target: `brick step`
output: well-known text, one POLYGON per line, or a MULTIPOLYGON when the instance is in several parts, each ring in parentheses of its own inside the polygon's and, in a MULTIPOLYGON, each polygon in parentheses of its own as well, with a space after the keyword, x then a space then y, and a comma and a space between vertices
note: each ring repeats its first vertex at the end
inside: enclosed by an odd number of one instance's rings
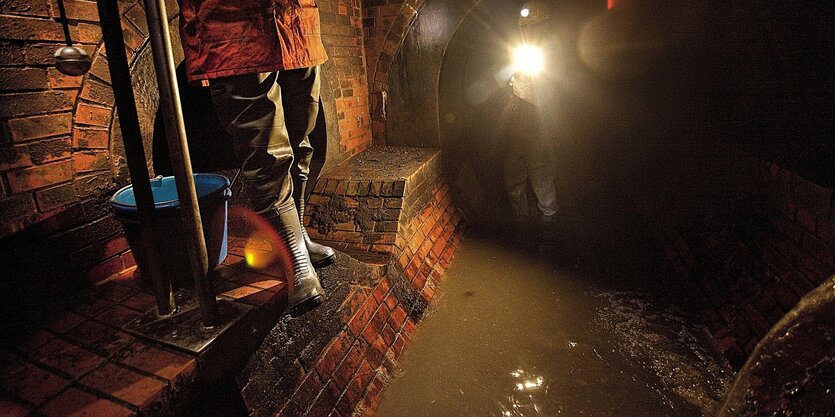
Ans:
POLYGON ((462 215, 451 202, 450 190, 442 176, 440 151, 436 149, 396 147, 372 147, 323 173, 308 200, 304 223, 312 238, 370 263, 387 263, 390 259, 411 282, 416 292, 427 302, 431 300, 441 275, 451 259, 463 229, 462 215))
MULTIPOLYGON (((219 270, 214 286, 222 313, 233 309, 247 312, 199 351, 193 351, 144 336, 129 329, 144 316, 156 319, 156 303, 153 291, 133 266, 91 289, 67 311, 56 313, 49 322, 25 329, 14 342, 1 348, 4 393, 0 393, 0 409, 14 409, 46 416, 87 415, 132 416, 138 413, 144 416, 166 416, 181 415, 194 387, 213 383, 219 376, 241 367, 269 330, 286 304, 286 281, 282 276, 268 271, 253 271, 246 268, 237 252, 243 252, 242 239, 231 238, 230 254, 219 270)), ((189 305, 189 289, 174 292, 179 307, 189 305)), ((185 317, 198 316, 197 310, 181 311, 168 319, 180 323, 185 317)))

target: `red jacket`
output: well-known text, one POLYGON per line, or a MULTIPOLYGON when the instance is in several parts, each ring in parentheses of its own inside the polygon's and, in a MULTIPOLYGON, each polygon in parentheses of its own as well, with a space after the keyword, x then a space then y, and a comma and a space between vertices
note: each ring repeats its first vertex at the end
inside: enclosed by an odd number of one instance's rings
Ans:
POLYGON ((243 74, 275 71, 309 67, 321 64, 327 60, 327 55, 322 44, 319 11, 315 0, 180 0, 180 30, 189 82, 243 74))

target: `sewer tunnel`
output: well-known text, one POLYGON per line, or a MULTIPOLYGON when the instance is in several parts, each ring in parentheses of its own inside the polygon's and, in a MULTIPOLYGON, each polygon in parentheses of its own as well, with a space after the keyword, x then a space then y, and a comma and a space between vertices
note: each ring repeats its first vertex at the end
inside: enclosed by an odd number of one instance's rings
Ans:
MULTIPOLYGON (((835 152, 828 134, 832 84, 827 39, 832 8, 748 1, 725 5, 626 0, 604 2, 463 0, 317 1, 328 60, 322 66, 319 116, 311 137, 317 150, 303 223, 311 237, 338 250, 335 264, 318 270, 327 296, 323 305, 298 319, 285 315, 289 280, 257 232, 264 224, 246 210, 246 190, 236 181, 230 203, 228 253, 213 288, 221 304, 240 317, 204 340, 179 333, 197 313, 187 285, 175 288, 175 328, 154 316, 154 291, 144 283, 133 245, 110 210, 109 198, 130 180, 107 59, 93 2, 67 2, 68 31, 93 59, 92 71, 84 77, 60 76, 46 50, 57 45, 63 20, 50 8, 31 2, 3 6, 2 120, 2 230, 3 284, 2 410, 12 415, 382 415, 502 415, 689 416, 832 415, 833 363, 833 163, 835 152), (30 33, 20 29, 23 23, 44 29, 30 33), (542 63, 526 74, 526 64, 542 63), (517 50, 529 51, 514 63, 517 50)), ((166 175, 163 125, 143 3, 125 1, 120 10, 148 167, 166 175)), ((195 166, 229 152, 225 130, 212 115, 211 93, 183 78, 177 4, 168 9, 186 125, 195 166)))

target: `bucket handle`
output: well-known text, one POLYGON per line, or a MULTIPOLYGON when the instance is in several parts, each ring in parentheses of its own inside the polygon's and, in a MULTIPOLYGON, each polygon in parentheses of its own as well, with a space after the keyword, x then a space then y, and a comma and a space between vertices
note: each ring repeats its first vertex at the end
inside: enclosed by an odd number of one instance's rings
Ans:
MULTIPOLYGON (((164 177, 162 175, 158 175, 150 180, 151 187, 156 187, 158 188, 163 186, 162 181, 164 177)), ((232 195, 231 185, 226 187, 223 191, 222 198, 227 201, 231 199, 232 195)), ((237 174, 235 178, 237 180, 237 174)))

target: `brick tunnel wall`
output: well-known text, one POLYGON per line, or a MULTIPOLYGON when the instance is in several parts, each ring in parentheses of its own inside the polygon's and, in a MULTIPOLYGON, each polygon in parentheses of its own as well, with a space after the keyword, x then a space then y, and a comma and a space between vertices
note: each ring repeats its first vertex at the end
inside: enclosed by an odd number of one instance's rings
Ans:
POLYGON ((717 346, 738 370, 757 343, 776 322, 797 303, 800 298, 835 272, 835 210, 832 186, 822 186, 778 165, 729 146, 718 145, 710 153, 693 152, 685 177, 690 179, 680 194, 670 194, 666 204, 647 210, 663 253, 671 268, 675 280, 682 285, 711 332, 717 346))
MULTIPOLYGON (((134 263, 119 224, 111 215, 108 200, 114 191, 128 182, 113 106, 113 99, 95 2, 83 0, 65 0, 72 39, 93 57, 93 70, 85 76, 70 77, 60 74, 54 67, 53 53, 64 41, 55 0, 12 0, 0 2, 0 123, 0 236, 3 252, 3 264, 9 266, 17 280, 2 283, 12 289, 33 279, 45 281, 29 290, 35 294, 44 291, 65 292, 70 287, 98 282, 134 263)), ((330 163, 337 163, 367 148, 371 142, 371 134, 360 0, 321 0, 323 39, 331 59, 324 65, 323 97, 332 103, 324 103, 331 136, 339 136, 329 151, 330 163)), ((131 69, 135 76, 144 78, 137 95, 146 150, 149 155, 152 119, 157 103, 144 12, 138 1, 120 2, 131 69)), ((172 32, 176 32, 177 2, 167 2, 172 32)), ((176 60, 182 54, 177 33, 172 33, 176 60)))
POLYGON ((378 145, 386 144, 385 113, 385 105, 388 89, 388 78, 392 63, 395 55, 425 0, 364 0, 363 23, 368 73, 368 81, 373 135, 378 145))

